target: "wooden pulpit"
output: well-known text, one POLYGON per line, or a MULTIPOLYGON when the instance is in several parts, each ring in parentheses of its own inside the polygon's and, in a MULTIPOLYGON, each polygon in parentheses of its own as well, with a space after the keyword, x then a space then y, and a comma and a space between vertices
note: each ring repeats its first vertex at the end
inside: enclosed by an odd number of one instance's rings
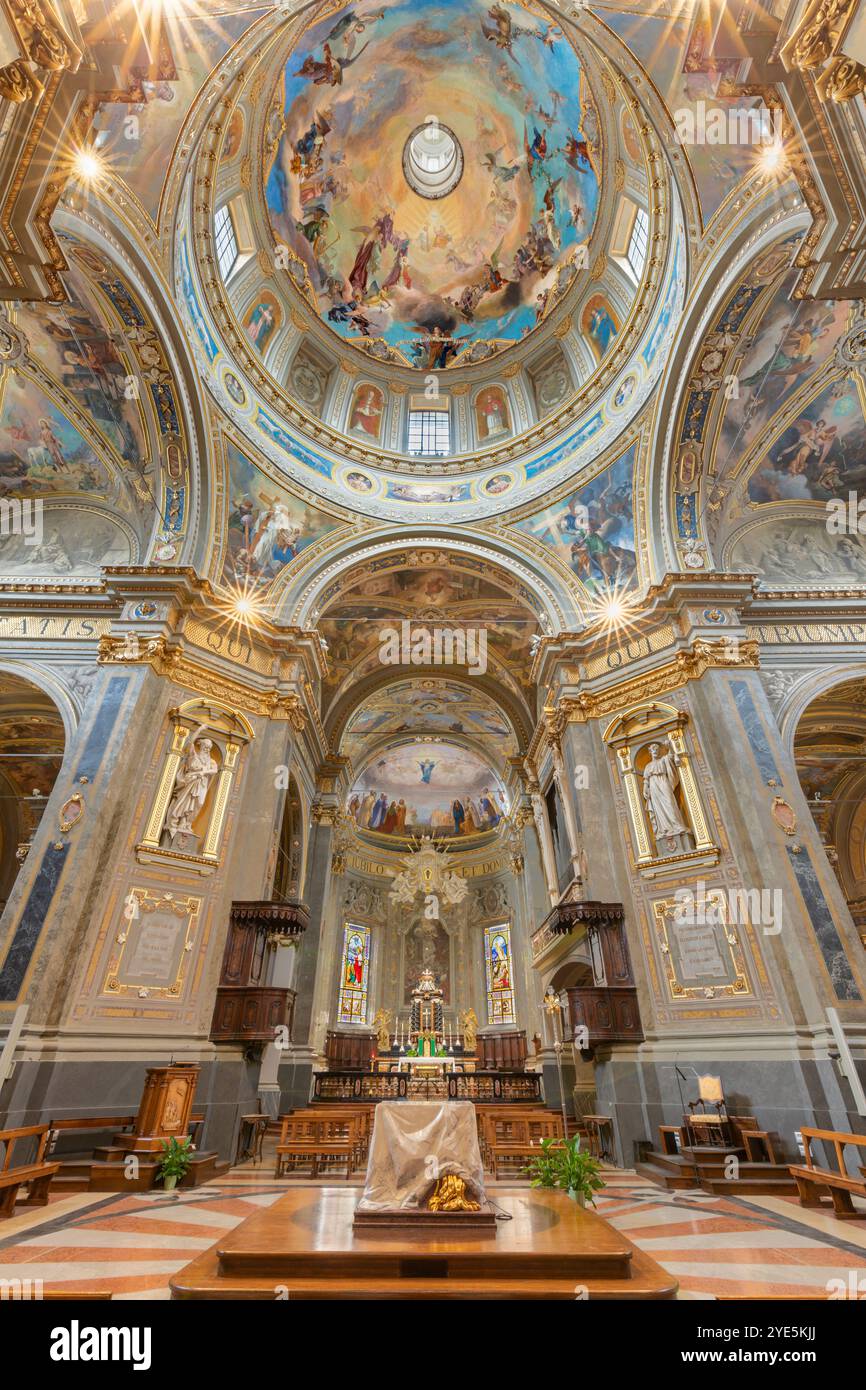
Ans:
POLYGON ((188 1134, 193 1102, 200 1070, 197 1064, 173 1064, 168 1066, 147 1069, 144 1088, 133 1132, 129 1135, 117 1136, 116 1143, 132 1152, 143 1153, 160 1153, 163 1142, 173 1137, 182 1138, 188 1134))

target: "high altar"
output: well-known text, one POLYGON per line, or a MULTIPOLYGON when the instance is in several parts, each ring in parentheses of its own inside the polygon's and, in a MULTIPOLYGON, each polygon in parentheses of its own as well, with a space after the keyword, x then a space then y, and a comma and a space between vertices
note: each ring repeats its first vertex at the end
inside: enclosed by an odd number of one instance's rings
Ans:
POLYGON ((421 974, 417 985, 411 995, 410 1029, 408 1054, 412 1057, 444 1059, 447 1054, 444 1037, 443 1020, 443 990, 437 986, 431 970, 425 969, 421 974))

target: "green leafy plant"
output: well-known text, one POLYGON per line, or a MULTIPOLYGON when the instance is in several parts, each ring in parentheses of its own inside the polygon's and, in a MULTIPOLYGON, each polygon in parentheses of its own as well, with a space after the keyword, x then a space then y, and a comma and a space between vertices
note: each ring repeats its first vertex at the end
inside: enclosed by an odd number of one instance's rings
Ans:
POLYGON ((173 1137, 168 1140, 161 1142, 162 1156, 156 1175, 167 1185, 173 1186, 186 1175, 191 1165, 192 1159, 193 1147, 188 1137, 182 1140, 173 1137), (165 1182, 173 1178, 173 1182, 165 1182))
POLYGON ((531 1187, 557 1188, 567 1191, 570 1197, 595 1205, 594 1194, 605 1187, 601 1174, 601 1163, 590 1154, 580 1149, 580 1136, 575 1136, 569 1140, 553 1137, 540 1140, 539 1153, 521 1170, 531 1178, 531 1187))

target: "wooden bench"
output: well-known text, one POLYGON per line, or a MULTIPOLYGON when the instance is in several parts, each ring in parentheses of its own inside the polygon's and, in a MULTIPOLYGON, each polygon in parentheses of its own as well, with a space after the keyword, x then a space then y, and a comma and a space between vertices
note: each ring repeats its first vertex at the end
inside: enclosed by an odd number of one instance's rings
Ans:
POLYGON ((564 1139, 562 1117, 545 1113, 536 1113, 519 1119, 513 1119, 507 1126, 501 1127, 507 1130, 504 1135, 500 1134, 493 1118, 488 1116, 486 1123, 488 1127, 486 1148, 494 1179, 498 1180, 500 1166, 512 1166, 519 1161, 522 1168, 538 1153, 540 1140, 549 1138, 564 1139))
POLYGON ((0 1131, 0 1141, 5 1147, 4 1161, 0 1174, 0 1219, 12 1217, 20 1186, 28 1186, 27 1204, 32 1205, 43 1205, 47 1204, 50 1182, 59 1169, 59 1164, 44 1162, 44 1156, 48 1140, 49 1126, 45 1124, 17 1128, 0 1131), (34 1161, 13 1167, 13 1155, 16 1143, 22 1139, 37 1140, 34 1161))
POLYGON ((852 1193, 866 1198, 866 1176, 854 1177, 847 1174, 844 1153, 847 1144, 866 1151, 866 1136, 807 1127, 801 1129, 805 1153, 805 1165, 791 1165, 789 1171, 796 1181, 800 1204, 805 1207, 819 1207, 823 1205, 824 1189, 828 1189, 835 1215, 842 1219, 866 1218, 866 1210, 855 1209, 852 1199, 852 1193), (816 1140, 832 1146, 835 1153, 837 1168, 819 1168, 814 1162, 811 1145, 816 1140))
POLYGON ((276 1147, 275 1178, 283 1176, 287 1167, 294 1167, 297 1162, 309 1160, 313 1179, 317 1176, 320 1166, 334 1159, 346 1160, 346 1179, 351 1176, 363 1142, 360 1120, 357 1116, 330 1116, 324 1119, 320 1115, 299 1114, 283 1117, 279 1142, 276 1147))
POLYGON ((552 1119, 558 1123, 562 1133, 562 1118, 538 1104, 524 1106, 514 1105, 476 1106, 479 1143, 483 1162, 486 1167, 492 1167, 491 1147, 494 1143, 501 1145, 516 1142, 525 1142, 530 1138, 542 1137, 542 1131, 539 1127, 552 1119), (527 1123, 536 1127, 530 1131, 525 1130, 527 1123))

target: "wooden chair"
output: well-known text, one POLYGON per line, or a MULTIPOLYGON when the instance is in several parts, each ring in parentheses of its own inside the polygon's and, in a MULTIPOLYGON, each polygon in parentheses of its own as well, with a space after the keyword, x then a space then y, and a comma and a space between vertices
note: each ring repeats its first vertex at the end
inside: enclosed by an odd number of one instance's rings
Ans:
POLYGON ((866 1176, 861 1168, 861 1177, 852 1177, 847 1173, 844 1152, 847 1144, 866 1151, 866 1136, 803 1126, 801 1131, 805 1152, 805 1165, 790 1165, 789 1171, 796 1181, 800 1204, 805 1207, 819 1207, 823 1205, 824 1190, 828 1188, 835 1215, 841 1219, 866 1218, 866 1210, 855 1209, 852 1199, 853 1194, 866 1198, 866 1176), (815 1164, 811 1148, 812 1142, 817 1140, 833 1147, 837 1168, 821 1168, 815 1164))
POLYGON ((49 1126, 45 1124, 0 1131, 0 1141, 5 1147, 4 1165, 0 1171, 0 1219, 12 1217, 20 1186, 28 1186, 27 1204, 32 1205, 45 1205, 48 1201, 50 1182, 59 1169, 59 1163, 43 1161, 48 1141, 49 1126), (12 1161, 16 1142, 21 1139, 37 1140, 35 1157, 32 1162, 14 1166, 12 1161))

